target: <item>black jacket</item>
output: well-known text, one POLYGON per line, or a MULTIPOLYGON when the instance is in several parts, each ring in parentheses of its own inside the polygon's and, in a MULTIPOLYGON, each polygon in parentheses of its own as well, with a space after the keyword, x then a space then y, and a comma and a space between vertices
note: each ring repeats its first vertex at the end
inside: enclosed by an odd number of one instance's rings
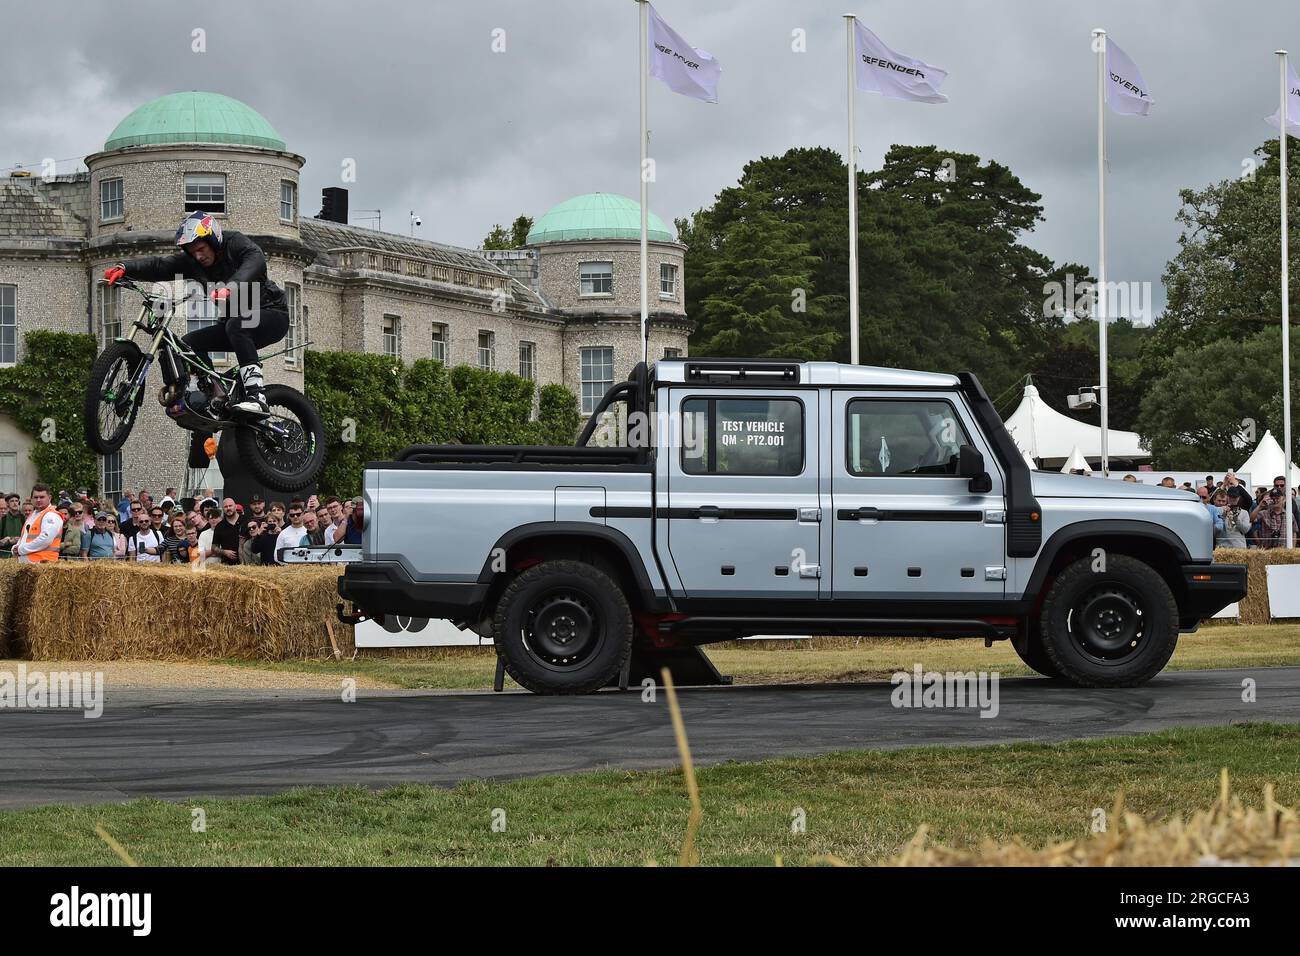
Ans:
POLYGON ((185 251, 181 250, 171 256, 140 258, 123 263, 127 278, 151 281, 167 281, 179 276, 207 285, 213 283, 237 284, 242 283, 260 284, 260 306, 267 309, 286 310, 286 301, 283 291, 268 277, 266 259, 260 247, 245 235, 234 231, 225 231, 222 246, 211 269, 204 269, 185 251))

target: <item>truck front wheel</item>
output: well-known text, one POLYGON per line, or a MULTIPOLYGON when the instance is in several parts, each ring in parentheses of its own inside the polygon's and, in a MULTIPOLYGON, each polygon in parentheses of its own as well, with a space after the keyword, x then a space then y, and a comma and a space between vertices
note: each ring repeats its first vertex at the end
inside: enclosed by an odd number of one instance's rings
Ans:
POLYGON ((630 608, 618 582, 596 566, 573 560, 549 560, 525 569, 505 588, 495 610, 494 637, 498 654, 504 658, 507 672, 520 685, 538 694, 580 694, 594 691, 608 684, 620 671, 632 648, 633 624, 630 608))
POLYGON ((1163 577, 1146 563, 1127 555, 1110 554, 1101 561, 1091 557, 1081 558, 1065 568, 1053 583, 1043 603, 1040 621, 1043 650, 1060 677, 1080 687, 1126 687, 1144 684, 1162 670, 1174 652, 1178 637, 1178 611, 1172 592, 1163 577))

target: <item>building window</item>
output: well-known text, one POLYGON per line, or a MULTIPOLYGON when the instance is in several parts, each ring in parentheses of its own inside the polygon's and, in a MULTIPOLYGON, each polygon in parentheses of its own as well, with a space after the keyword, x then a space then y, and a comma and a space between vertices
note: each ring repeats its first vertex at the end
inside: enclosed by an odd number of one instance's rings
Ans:
POLYGON ((612 295, 612 262, 589 262, 580 264, 580 295, 612 295))
MULTIPOLYGON (((201 328, 213 325, 220 321, 225 321, 217 316, 217 305, 209 299, 202 297, 192 297, 186 301, 186 334, 191 333, 201 328)), ((223 352, 211 352, 210 356, 214 365, 229 362, 229 353, 223 352)))
POLYGON ((519 375, 523 378, 530 380, 535 380, 536 352, 536 344, 531 342, 519 342, 519 375))
POLYGON ((296 186, 292 181, 282 180, 280 190, 280 220, 287 222, 293 222, 295 218, 297 205, 296 186))
POLYGON ((580 350, 581 397, 583 414, 591 414, 604 395, 614 383, 613 347, 586 347, 580 350))
POLYGON ((435 323, 432 326, 432 358, 446 365, 448 361, 448 328, 445 324, 435 323))
POLYGON ((495 368, 495 332, 480 330, 478 334, 478 366, 483 369, 491 370, 495 368))
POLYGON ((99 485, 100 497, 107 502, 112 502, 114 506, 123 493, 123 461, 122 454, 120 450, 111 454, 99 457, 99 464, 100 478, 99 485))
POLYGON ((124 215, 124 200, 123 181, 120 177, 100 181, 101 222, 123 219, 124 215))
POLYGON ((98 319, 99 343, 101 350, 121 334, 121 311, 123 299, 122 295, 123 291, 120 287, 111 287, 101 283, 98 287, 98 319))
POLYGON ((300 364, 300 351, 294 347, 301 345, 304 339, 303 330, 300 290, 296 284, 286 283, 284 287, 289 323, 284 344, 286 349, 291 349, 285 352, 285 366, 291 368, 297 368, 300 364))
POLYGON ((185 212, 199 211, 224 214, 226 210, 226 178, 224 174, 185 174, 185 212))
POLYGON ((678 359, 682 357, 682 350, 679 348, 665 348, 663 357, 665 360, 678 359))
POLYGON ((401 360, 401 320, 399 316, 392 314, 385 314, 383 318, 382 334, 383 354, 401 360))
POLYGON ((16 363, 17 357, 16 285, 0 285, 0 365, 11 365, 16 363))
POLYGON ((0 453, 0 493, 7 493, 18 489, 17 474, 17 452, 12 452, 0 453))
POLYGON ((666 263, 661 263, 660 268, 660 296, 668 298, 675 298, 677 285, 677 266, 666 263))

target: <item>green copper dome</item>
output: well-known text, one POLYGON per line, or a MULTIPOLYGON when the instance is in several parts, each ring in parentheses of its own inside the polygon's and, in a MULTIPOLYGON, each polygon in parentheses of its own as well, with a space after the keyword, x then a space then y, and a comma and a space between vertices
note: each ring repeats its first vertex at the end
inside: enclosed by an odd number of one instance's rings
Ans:
POLYGON ((105 151, 134 146, 191 143, 229 144, 286 150, 286 144, 269 122, 257 112, 242 102, 220 94, 200 92, 180 92, 167 95, 140 106, 119 123, 104 145, 105 151))
MULTIPOLYGON (((620 195, 604 193, 592 193, 574 197, 553 207, 535 223, 526 240, 529 245, 548 242, 593 239, 619 239, 640 240, 640 207, 638 202, 620 195)), ((673 234, 659 217, 650 211, 647 222, 648 240, 670 242, 675 240, 673 234)))

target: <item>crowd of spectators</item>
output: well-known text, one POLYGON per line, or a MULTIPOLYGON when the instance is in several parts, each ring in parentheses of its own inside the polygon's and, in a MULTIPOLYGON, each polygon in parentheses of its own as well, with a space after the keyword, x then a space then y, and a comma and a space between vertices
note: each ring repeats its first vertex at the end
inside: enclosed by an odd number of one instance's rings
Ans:
MULTIPOLYGON (((1207 475, 1204 483, 1183 482, 1180 487, 1172 477, 1165 477, 1160 483, 1163 487, 1176 488, 1197 495, 1208 511, 1213 521, 1215 547, 1254 548, 1272 548, 1285 547, 1287 542, 1287 520, 1291 522, 1294 541, 1300 544, 1300 503, 1297 499, 1297 488, 1288 488, 1284 476, 1274 477, 1271 488, 1257 487, 1253 495, 1234 473, 1228 472, 1220 483, 1211 475, 1207 475)), ((1137 479, 1133 475, 1126 475, 1123 480, 1134 483, 1137 479)))
MULTIPOLYGON (((62 523, 59 560, 125 560, 152 563, 214 566, 239 564, 274 565, 278 549, 305 546, 360 545, 364 517, 361 497, 342 500, 335 497, 264 501, 258 494, 243 504, 228 496, 219 502, 210 488, 195 496, 181 497, 175 488, 168 488, 157 502, 147 489, 125 493, 115 502, 93 498, 84 488, 72 493, 61 491, 53 498, 62 523)), ((0 522, 0 557, 10 557, 35 506, 17 492, 7 492, 0 522)))

